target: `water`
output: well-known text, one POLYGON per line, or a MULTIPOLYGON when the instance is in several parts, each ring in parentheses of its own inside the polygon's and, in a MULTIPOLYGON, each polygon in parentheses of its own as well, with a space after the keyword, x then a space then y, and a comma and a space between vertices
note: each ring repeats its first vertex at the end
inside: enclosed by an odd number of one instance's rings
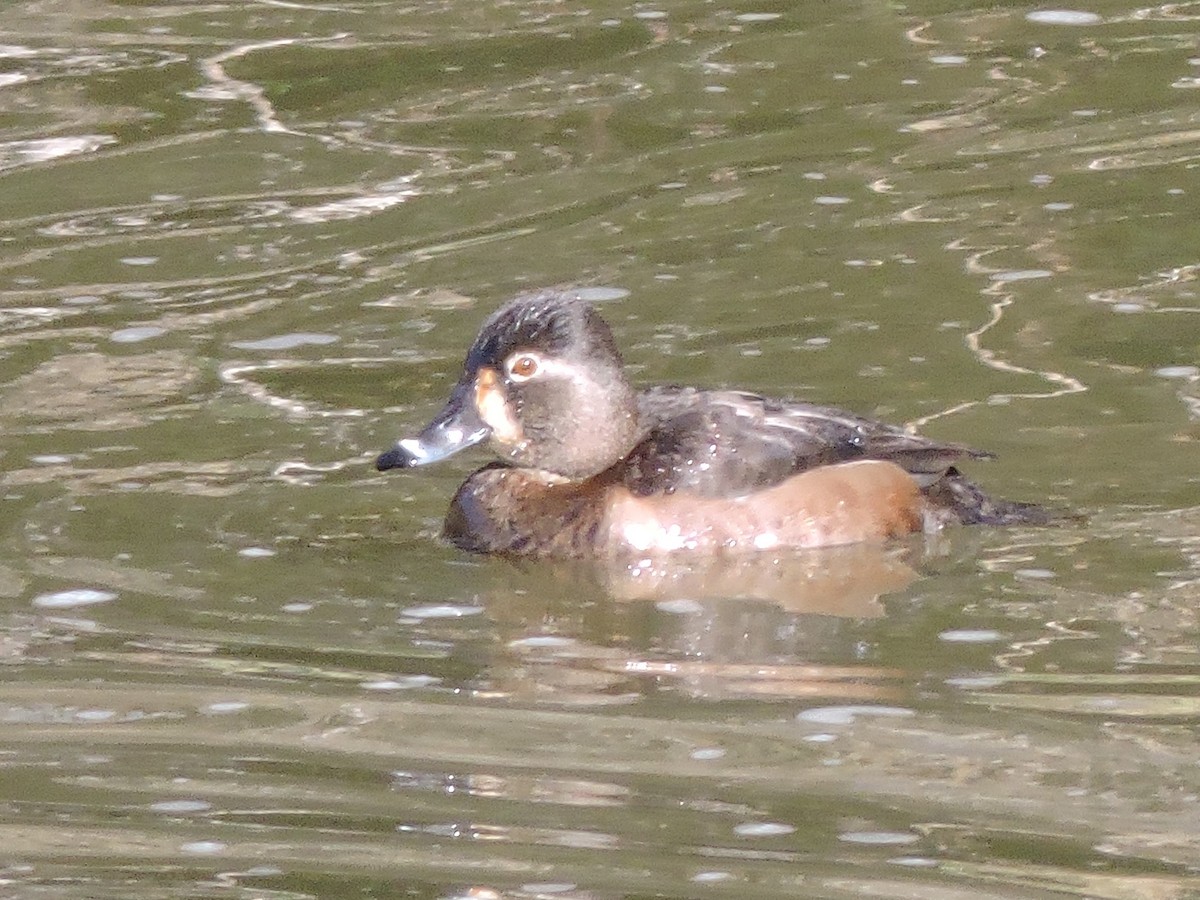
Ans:
POLYGON ((1195 88, 1200 69, 1193 6, 1052 8, 934 3, 706 4, 9 3, 0 26, 0 617, 3 880, 15 897, 531 896, 1200 896, 1199 654, 1200 514, 1195 88), (998 493, 1084 511, 1087 523, 1060 528, 954 532, 930 543, 628 572, 468 558, 435 540, 450 493, 477 459, 385 478, 369 462, 437 409, 483 316, 515 291, 564 283, 594 290, 638 380, 732 385, 848 406, 998 452, 971 470, 998 493))

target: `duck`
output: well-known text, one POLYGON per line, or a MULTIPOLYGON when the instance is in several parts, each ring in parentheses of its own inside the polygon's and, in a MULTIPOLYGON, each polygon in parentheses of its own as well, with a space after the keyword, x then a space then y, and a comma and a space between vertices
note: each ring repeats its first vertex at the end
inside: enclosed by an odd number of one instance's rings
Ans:
POLYGON ((445 405, 416 436, 399 440, 375 460, 378 471, 416 468, 437 463, 470 447, 485 444, 495 458, 468 476, 454 495, 444 522, 444 537, 466 551, 522 557, 627 558, 790 551, 889 540, 955 525, 1045 525, 1053 515, 1041 505, 992 498, 958 470, 963 462, 991 457, 990 453, 913 434, 900 427, 831 406, 770 398, 746 391, 669 385, 634 388, 611 330, 592 303, 569 291, 547 290, 518 295, 485 320, 445 405))

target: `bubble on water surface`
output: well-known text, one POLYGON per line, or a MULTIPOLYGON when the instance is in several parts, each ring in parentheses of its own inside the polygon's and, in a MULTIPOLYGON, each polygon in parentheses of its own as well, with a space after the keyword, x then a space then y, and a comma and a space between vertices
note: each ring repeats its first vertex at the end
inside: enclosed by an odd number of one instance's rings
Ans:
POLYGON ((459 618, 476 615, 483 613, 483 607, 477 606, 445 604, 435 604, 407 608, 401 611, 401 618, 422 619, 432 619, 459 618))
POLYGON ((221 853, 227 849, 227 845, 219 841, 197 841, 181 845, 179 849, 183 853, 195 855, 215 855, 221 853))
POLYGON ((285 604, 281 606, 281 611, 292 614, 296 614, 308 612, 314 608, 314 604, 309 602, 295 602, 285 604))
POLYGON ((966 690, 979 689, 989 689, 997 687, 1004 683, 1004 679, 998 676, 986 675, 976 676, 958 676, 945 679, 944 683, 948 686, 966 690))
POLYGON ((335 334, 298 332, 279 335, 257 340, 239 341, 231 342, 230 346, 237 349, 250 350, 287 350, 309 345, 320 346, 336 343, 339 339, 335 334))
POLYGON ((116 138, 106 135, 82 135, 79 136, 0 142, 0 169, 22 164, 41 163, 69 156, 96 151, 103 147, 116 143, 116 138))
POLYGON ((81 710, 75 713, 75 718, 80 721, 87 722, 105 722, 113 720, 116 716, 116 711, 108 709, 88 709, 86 710, 81 710))
POLYGON ((779 836, 790 834, 796 831, 795 827, 784 823, 772 822, 758 822, 756 823, 742 823, 735 826, 733 830, 738 836, 747 837, 756 837, 779 836))
POLYGON ((343 199, 308 207, 291 210, 287 213, 292 220, 302 224, 320 224, 335 221, 344 221, 384 211, 404 202, 409 198, 418 195, 417 189, 408 188, 397 191, 390 191, 343 199))
POLYGON ((656 609, 669 614, 678 615, 689 615, 698 613, 703 611, 703 606, 696 601, 684 598, 659 601, 655 603, 656 609))
POLYGON ((629 290, 615 287, 599 286, 581 288, 574 292, 580 299, 590 302, 603 302, 623 299, 629 296, 631 292, 629 290))
POLYGON ((238 551, 238 555, 244 558, 255 559, 272 557, 277 555, 277 551, 270 548, 255 546, 244 548, 238 551))
POLYGON ((1094 25, 1102 22, 1102 17, 1098 13, 1077 10, 1055 9, 1039 10, 1028 12, 1025 17, 1028 21, 1043 24, 1078 26, 1094 25))
POLYGON ((1042 568, 1022 568, 1014 571, 1013 576, 1030 579, 1052 579, 1056 577, 1056 573, 1051 570, 1042 568))
POLYGON ((103 298, 95 295, 77 295, 65 298, 60 302, 64 305, 75 306, 83 306, 99 304, 103 302, 103 298))
POLYGON ((989 643, 996 642, 1002 639, 1001 633, 990 629, 952 629, 941 632, 938 636, 940 640, 953 643, 989 643))
POLYGON ((135 343, 166 335, 168 330, 158 326, 135 326, 114 331, 109 338, 114 343, 135 343))
POLYGON ((250 704, 242 701, 221 701, 212 703, 204 707, 202 711, 209 714, 222 715, 241 712, 249 708, 250 704))
POLYGON ((537 635, 510 641, 508 647, 516 649, 559 649, 572 646, 577 643, 574 639, 555 635, 537 635))
POLYGON ((854 723, 858 717, 874 717, 901 718, 914 716, 915 712, 908 708, 884 706, 860 705, 814 707, 803 711, 797 715, 797 721, 830 725, 842 725, 854 723))
POLYGON ((150 805, 150 809, 155 812, 173 815, 180 815, 210 811, 214 806, 207 801, 187 799, 189 800, 173 800, 156 802, 150 805))
POLYGON ((96 589, 73 589, 63 591, 40 594, 33 599, 33 605, 38 608, 45 609, 68 609, 108 602, 116 599, 118 595, 111 591, 96 589))
POLYGON ((440 683, 441 679, 433 676, 425 675, 413 675, 399 678, 375 680, 364 682, 360 685, 364 690, 379 691, 388 691, 405 690, 429 686, 440 683))
POLYGON ((1191 378, 1200 375, 1200 367, 1192 365, 1175 365, 1158 368, 1153 373, 1164 378, 1176 379, 1177 378, 1191 378))
POLYGON ((918 836, 908 833, 880 831, 853 831, 843 833, 838 835, 839 840, 849 843, 876 845, 900 845, 914 843, 919 840, 918 836))
POLYGON ((990 281, 1001 282, 1008 282, 1039 279, 1051 277, 1054 273, 1048 270, 1032 269, 1026 270, 1012 270, 993 273, 990 277, 990 281))

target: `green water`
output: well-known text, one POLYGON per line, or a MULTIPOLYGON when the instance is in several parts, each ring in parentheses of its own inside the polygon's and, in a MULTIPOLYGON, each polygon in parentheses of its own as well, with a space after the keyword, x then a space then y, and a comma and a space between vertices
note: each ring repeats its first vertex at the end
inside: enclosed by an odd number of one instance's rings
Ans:
POLYGON ((1200 156, 1200 6, 1088 4, 1082 25, 1037 21, 1026 4, 909 3, 623 4, 11 2, 0 21, 0 468, 0 878, 14 897, 199 897, 1193 897, 1200 896, 1200 652, 1200 318, 1196 163, 1200 156), (846 406, 998 453, 971 471, 995 493, 1083 511, 1088 522, 1064 528, 962 531, 903 546, 664 569, 652 581, 589 566, 523 565, 463 556, 435 537, 450 494, 479 458, 386 477, 370 461, 438 408, 483 317, 516 291, 554 285, 612 288, 628 295, 603 305, 636 380, 734 386, 846 406))

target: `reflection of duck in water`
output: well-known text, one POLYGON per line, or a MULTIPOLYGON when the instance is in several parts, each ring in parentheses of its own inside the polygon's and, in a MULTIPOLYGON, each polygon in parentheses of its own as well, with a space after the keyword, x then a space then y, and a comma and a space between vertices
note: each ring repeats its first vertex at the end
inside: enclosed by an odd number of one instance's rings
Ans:
POLYGON ((813 547, 879 540, 959 522, 969 524, 1043 523, 1050 517, 1041 507, 991 499, 955 469, 957 461, 987 454, 905 433, 901 428, 829 407, 773 400, 742 392, 667 386, 638 391, 629 384, 610 329, 590 305, 568 293, 547 292, 517 297, 488 319, 467 356, 464 371, 443 410, 417 437, 403 440, 376 460, 380 470, 429 464, 485 440, 505 461, 480 468, 457 490, 446 521, 446 535, 454 544, 475 551, 537 556, 644 556, 679 551, 720 552, 813 547))
POLYGON ((623 704, 640 695, 668 690, 707 700, 746 698, 820 698, 840 702, 905 702, 918 674, 880 664, 875 652, 862 652, 876 640, 877 629, 866 624, 890 613, 901 630, 929 607, 900 598, 885 604, 884 595, 903 592, 929 563, 938 569, 952 560, 938 552, 931 559, 927 542, 919 539, 769 554, 670 554, 629 565, 610 558, 555 560, 553 564, 487 566, 476 571, 479 582, 470 595, 483 605, 499 638, 487 653, 487 689, 535 704, 582 706, 623 704))

